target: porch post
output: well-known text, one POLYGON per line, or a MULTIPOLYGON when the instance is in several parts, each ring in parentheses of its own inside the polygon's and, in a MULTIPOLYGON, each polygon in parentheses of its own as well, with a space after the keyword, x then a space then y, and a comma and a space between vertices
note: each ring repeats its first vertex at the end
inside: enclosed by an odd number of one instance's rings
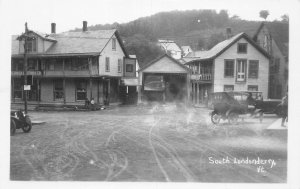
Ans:
POLYGON ((198 88, 197 95, 198 93, 197 98, 197 104, 200 104, 200 84, 198 82, 198 88))
POLYGON ((63 101, 64 99, 64 104, 66 104, 66 89, 65 76, 63 79, 63 87, 64 97, 63 101))
POLYGON ((109 103, 110 101, 110 79, 108 79, 107 86, 108 84, 107 91, 108 89, 107 94, 108 94, 107 99, 109 103))
POLYGON ((90 76, 89 81, 90 95, 90 101, 93 97, 92 92, 92 78, 90 76))
POLYGON ((11 92, 12 96, 11 94, 11 100, 12 98, 13 102, 15 102, 14 93, 14 79, 15 78, 11 77, 12 89, 11 87, 12 91, 11 92))
POLYGON ((97 79, 97 102, 99 105, 99 79, 97 79))
POLYGON ((186 101, 186 105, 189 104, 190 98, 190 92, 191 88, 190 81, 190 74, 187 74, 186 79, 186 89, 187 95, 186 93, 187 96, 186 101))
POLYGON ((40 80, 41 79, 37 78, 37 95, 38 107, 39 109, 40 101, 40 80))
POLYGON ((64 99, 64 104, 66 104, 66 91, 65 76, 65 59, 63 59, 63 85, 64 99))

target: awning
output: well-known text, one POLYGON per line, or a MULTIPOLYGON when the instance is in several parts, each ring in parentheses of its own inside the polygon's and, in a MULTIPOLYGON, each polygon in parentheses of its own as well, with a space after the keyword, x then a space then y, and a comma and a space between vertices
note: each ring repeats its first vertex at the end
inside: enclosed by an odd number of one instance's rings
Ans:
POLYGON ((122 81, 122 85, 127 86, 138 86, 139 85, 138 82, 138 78, 125 78, 127 79, 123 78, 122 81))

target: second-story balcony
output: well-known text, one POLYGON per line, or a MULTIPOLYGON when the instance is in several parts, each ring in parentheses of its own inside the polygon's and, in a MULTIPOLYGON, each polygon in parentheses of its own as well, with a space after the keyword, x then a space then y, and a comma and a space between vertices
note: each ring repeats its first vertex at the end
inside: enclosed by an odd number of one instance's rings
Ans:
MULTIPOLYGON (((99 75, 98 70, 98 64, 97 59, 93 57, 94 58, 72 58, 58 59, 54 58, 50 59, 51 58, 45 59, 28 59, 27 66, 27 75, 31 75, 39 77, 86 77, 95 76, 99 75)), ((20 76, 24 75, 24 63, 23 59, 12 59, 12 67, 11 76, 20 76)))
POLYGON ((212 76, 211 73, 205 73, 201 74, 191 74, 191 80, 198 81, 210 81, 212 80, 212 76))

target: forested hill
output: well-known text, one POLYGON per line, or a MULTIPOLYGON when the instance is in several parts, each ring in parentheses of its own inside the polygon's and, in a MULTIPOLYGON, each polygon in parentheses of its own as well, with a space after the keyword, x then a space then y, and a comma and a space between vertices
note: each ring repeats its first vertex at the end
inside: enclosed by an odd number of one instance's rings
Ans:
MULTIPOLYGON (((117 29, 124 40, 126 48, 130 54, 136 54, 139 60, 142 65, 148 62, 162 53, 157 47, 156 44, 157 39, 170 39, 176 41, 180 46, 187 45, 191 46, 194 50, 209 49, 219 42, 225 39, 225 32, 227 27, 231 28, 233 34, 245 32, 252 37, 262 22, 256 21, 250 21, 242 20, 237 16, 230 17, 225 9, 218 12, 214 10, 190 10, 188 11, 179 11, 163 12, 150 16, 141 18, 127 23, 121 24, 116 23, 103 25, 96 25, 88 27, 88 30, 111 29, 117 29)), ((75 31, 82 30, 77 28, 76 27, 75 31)), ((257 12, 259 18, 259 11, 258 13, 257 12)))

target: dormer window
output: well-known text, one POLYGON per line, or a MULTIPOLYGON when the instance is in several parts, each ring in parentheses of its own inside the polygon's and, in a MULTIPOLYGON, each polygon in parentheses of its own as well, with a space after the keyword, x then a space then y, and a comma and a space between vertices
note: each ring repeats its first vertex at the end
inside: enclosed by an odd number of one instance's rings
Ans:
POLYGON ((240 53, 247 53, 247 43, 238 43, 238 45, 237 49, 238 47, 237 52, 240 53))
POLYGON ((35 38, 33 39, 27 40, 26 44, 27 42, 27 52, 30 52, 28 53, 32 52, 36 52, 37 50, 37 39, 35 38))

